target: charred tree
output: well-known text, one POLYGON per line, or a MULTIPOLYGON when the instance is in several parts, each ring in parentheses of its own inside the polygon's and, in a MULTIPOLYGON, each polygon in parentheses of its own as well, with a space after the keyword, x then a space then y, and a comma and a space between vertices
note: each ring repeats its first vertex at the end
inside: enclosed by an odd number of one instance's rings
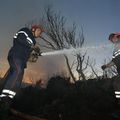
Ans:
MULTIPOLYGON (((58 50, 74 48, 79 48, 83 46, 84 42, 84 39, 83 30, 81 27, 81 33, 80 30, 78 34, 77 29, 77 28, 74 22, 69 28, 67 24, 66 25, 66 20, 64 16, 60 16, 62 15, 59 13, 57 13, 50 8, 52 7, 48 7, 45 11, 45 16, 43 17, 44 23, 44 27, 46 31, 46 35, 42 37, 41 37, 46 44, 41 46, 43 47, 54 50, 58 50)), ((83 71, 86 67, 83 69, 81 69, 81 68, 83 64, 84 59, 85 61, 85 57, 86 53, 84 56, 79 56, 82 54, 78 54, 80 55, 76 57, 78 63, 76 71, 80 74, 81 74, 82 78, 85 79, 85 73, 84 75, 83 71), (82 57, 82 61, 81 59, 82 57), (79 59, 81 60, 78 60, 79 59)), ((64 55, 66 62, 66 63, 69 73, 75 83, 76 79, 71 68, 72 68, 70 64, 69 59, 67 55, 64 55)), ((73 54, 76 55, 77 55, 77 53, 73 54)), ((73 62, 72 65, 73 67, 73 62)))

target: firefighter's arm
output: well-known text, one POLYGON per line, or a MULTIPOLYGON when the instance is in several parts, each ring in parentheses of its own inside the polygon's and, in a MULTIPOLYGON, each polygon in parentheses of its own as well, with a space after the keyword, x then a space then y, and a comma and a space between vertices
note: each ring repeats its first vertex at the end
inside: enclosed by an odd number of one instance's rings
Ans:
POLYGON ((40 50, 40 48, 37 44, 33 45, 35 44, 31 45, 31 47, 34 51, 39 52, 40 50))
POLYGON ((41 56, 41 52, 40 48, 38 44, 34 44, 36 45, 32 45, 31 48, 40 56, 41 56))
POLYGON ((24 34, 23 33, 19 33, 17 37, 17 41, 21 44, 27 47, 29 47, 33 46, 33 41, 28 37, 24 34))
POLYGON ((110 68, 111 67, 114 65, 115 65, 113 61, 110 61, 107 65, 106 63, 106 67, 110 68))
POLYGON ((110 61, 110 62, 106 64, 101 66, 101 67, 104 71, 106 68, 109 68, 115 65, 116 64, 112 61, 110 61))
POLYGON ((29 58, 29 62, 36 62, 38 58, 38 56, 41 56, 41 52, 39 46, 36 44, 31 46, 32 51, 29 58))

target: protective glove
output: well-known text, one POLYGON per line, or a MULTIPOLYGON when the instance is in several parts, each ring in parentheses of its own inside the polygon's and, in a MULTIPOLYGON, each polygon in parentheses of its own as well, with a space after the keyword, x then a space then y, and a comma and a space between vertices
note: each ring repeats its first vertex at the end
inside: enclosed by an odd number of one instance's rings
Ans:
POLYGON ((37 54, 38 53, 40 52, 40 48, 39 47, 35 47, 34 50, 37 54))
POLYGON ((43 56, 41 55, 42 53, 40 49, 39 46, 35 45, 33 48, 33 52, 34 51, 36 56, 43 56))
POLYGON ((101 68, 103 70, 105 70, 107 67, 107 65, 102 65, 101 68))
POLYGON ((40 47, 36 44, 34 45, 33 46, 32 44, 31 49, 35 51, 39 51, 40 49, 40 47))

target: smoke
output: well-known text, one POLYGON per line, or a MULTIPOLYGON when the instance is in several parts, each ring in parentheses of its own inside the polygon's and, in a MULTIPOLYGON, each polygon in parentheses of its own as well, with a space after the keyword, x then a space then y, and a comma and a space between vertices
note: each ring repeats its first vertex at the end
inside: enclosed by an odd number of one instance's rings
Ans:
POLYGON ((91 50, 97 51, 94 49, 98 49, 96 50, 100 49, 104 49, 112 46, 110 45, 112 44, 106 44, 108 45, 103 45, 95 46, 87 47, 75 48, 65 49, 48 52, 45 52, 41 54, 42 56, 55 55, 68 54, 73 54, 78 52, 78 54, 80 50, 82 52, 88 50, 86 51, 91 50))

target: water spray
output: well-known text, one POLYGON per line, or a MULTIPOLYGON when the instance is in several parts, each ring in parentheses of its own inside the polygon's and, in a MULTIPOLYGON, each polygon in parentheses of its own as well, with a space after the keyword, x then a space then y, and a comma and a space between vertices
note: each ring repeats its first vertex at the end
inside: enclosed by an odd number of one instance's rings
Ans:
POLYGON ((110 45, 112 44, 107 44, 109 45, 103 45, 95 46, 87 47, 75 48, 65 49, 59 50, 48 52, 41 53, 42 56, 55 55, 69 54, 72 54, 73 52, 73 54, 77 52, 79 53, 79 50, 81 53, 81 51, 85 52, 83 51, 93 50, 97 49, 96 50, 100 49, 104 49, 112 46, 110 45))
POLYGON ((59 50, 48 52, 41 53, 42 56, 51 55, 56 55, 65 54, 69 54, 73 52, 78 50, 79 49, 71 48, 69 49, 65 49, 59 50))

